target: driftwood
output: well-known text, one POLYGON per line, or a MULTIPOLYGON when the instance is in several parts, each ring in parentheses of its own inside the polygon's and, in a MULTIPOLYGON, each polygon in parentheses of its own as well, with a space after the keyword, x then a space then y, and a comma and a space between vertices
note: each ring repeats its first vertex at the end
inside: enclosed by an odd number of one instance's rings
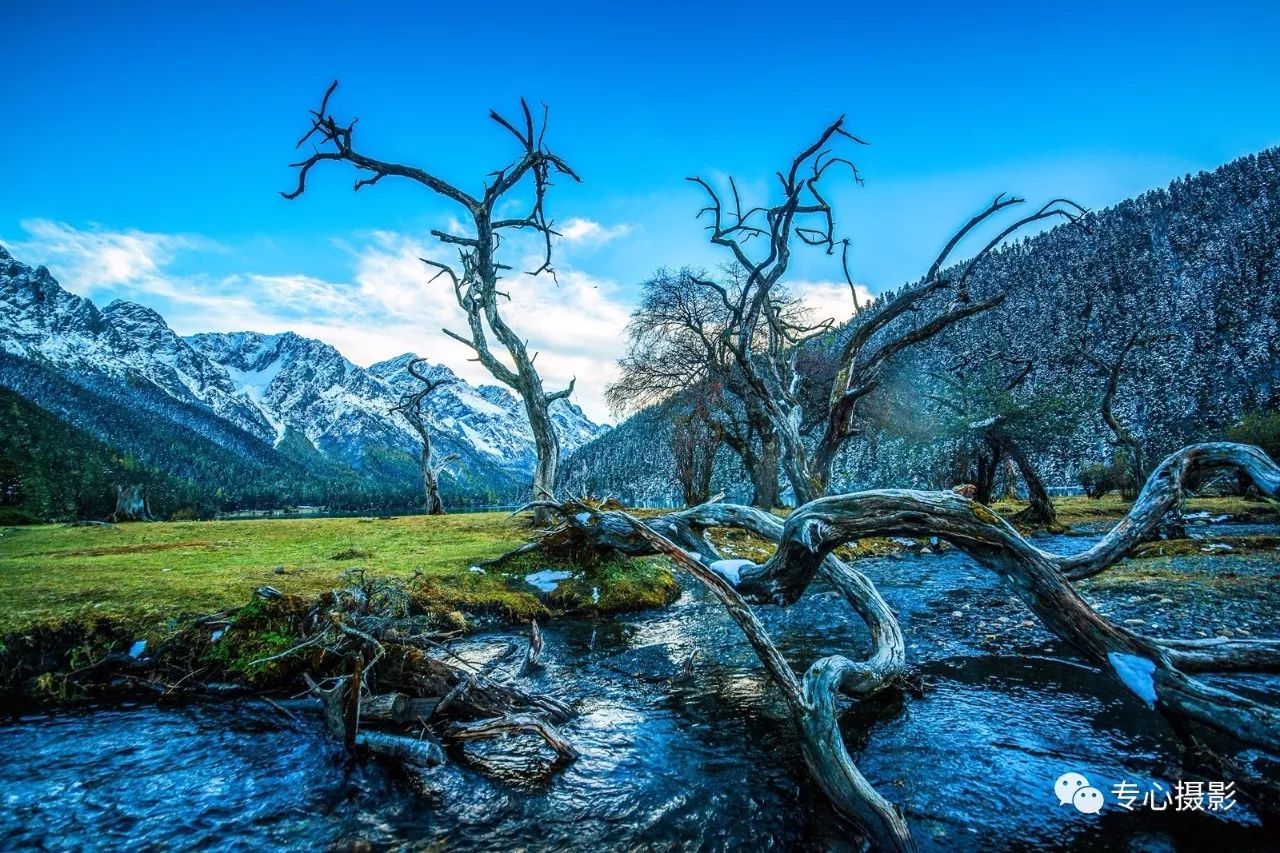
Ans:
MULTIPOLYGON (((308 620, 314 627, 294 647, 262 661, 278 661, 303 652, 324 651, 323 658, 340 660, 336 675, 320 682, 304 674, 310 693, 317 698, 293 709, 319 710, 331 735, 355 752, 371 752, 420 766, 432 766, 443 760, 438 746, 421 739, 428 730, 453 743, 516 732, 536 733, 565 760, 577 755, 555 726, 576 716, 572 708, 562 701, 523 689, 515 683, 494 679, 453 655, 425 627, 422 617, 414 615, 403 579, 370 579, 358 570, 346 573, 353 585, 334 591, 330 604, 312 610, 308 620), (395 729, 416 731, 417 737, 394 734, 395 729), (368 725, 382 728, 380 732, 369 731, 368 725)), ((542 648, 541 634, 534 625, 526 661, 535 665, 542 648)))
POLYGON ((382 722, 396 724, 403 724, 409 720, 410 706, 409 697, 402 693, 394 692, 363 697, 360 701, 359 714, 360 719, 365 722, 382 722))
POLYGON ((518 674, 524 675, 536 670, 542 668, 541 660, 544 644, 536 619, 531 621, 531 627, 529 644, 518 674))
POLYGON ((440 745, 431 740, 417 739, 407 736, 390 734, 386 732, 362 730, 356 736, 354 745, 367 751, 411 765, 427 768, 439 766, 445 762, 445 757, 440 745))
POLYGON ((457 723, 447 728, 444 735, 458 743, 475 740, 489 739, 520 734, 532 734, 539 737, 564 761, 574 761, 580 756, 577 750, 559 734, 558 730, 543 719, 530 715, 512 715, 467 723, 457 723))
POLYGON ((1129 514, 1093 547, 1079 554, 1057 555, 1035 548, 1014 527, 981 505, 955 492, 877 490, 818 499, 801 507, 785 520, 749 507, 710 503, 640 522, 623 512, 596 510, 585 501, 541 502, 565 519, 549 536, 561 539, 572 536, 629 555, 663 553, 707 585, 739 625, 789 706, 807 766, 838 812, 860 827, 878 849, 907 850, 915 846, 899 811, 870 787, 845 750, 835 717, 836 692, 860 698, 895 682, 904 667, 903 636, 894 616, 869 580, 832 554, 839 546, 869 537, 937 537, 966 552, 981 565, 998 573, 1047 628, 1169 721, 1194 756, 1206 753, 1193 734, 1194 724, 1280 756, 1280 712, 1246 697, 1196 680, 1189 672, 1280 669, 1280 640, 1194 641, 1146 637, 1115 625, 1092 608, 1073 588, 1070 581, 1106 571, 1155 530, 1181 504, 1187 484, 1229 467, 1243 471, 1266 496, 1280 495, 1280 469, 1257 447, 1214 442, 1188 447, 1168 457, 1152 474, 1129 514), (859 662, 837 655, 815 662, 799 681, 753 614, 750 603, 786 606, 796 602, 819 574, 838 589, 867 625, 874 643, 870 657, 859 662), (704 535, 710 527, 739 527, 779 544, 775 554, 763 563, 722 559, 704 535))

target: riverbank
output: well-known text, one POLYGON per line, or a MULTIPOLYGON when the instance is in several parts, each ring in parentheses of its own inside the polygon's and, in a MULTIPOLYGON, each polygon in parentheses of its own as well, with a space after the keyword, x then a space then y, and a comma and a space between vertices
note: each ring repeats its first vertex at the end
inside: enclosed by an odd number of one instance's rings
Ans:
MULTIPOLYGON (((246 647, 230 654, 228 643, 206 643, 210 631, 196 632, 202 639, 184 654, 236 681, 270 681, 270 671, 246 669, 248 661, 288 648, 291 637, 276 624, 363 578, 385 578, 402 585, 415 611, 442 631, 460 632, 571 615, 595 616, 668 605, 681 591, 664 558, 654 557, 588 566, 556 563, 537 553, 515 558, 493 568, 480 565, 528 540, 535 531, 528 520, 501 512, 427 517, 283 519, 156 523, 77 527, 52 525, 0 529, 0 694, 33 693, 29 678, 40 673, 66 673, 145 641, 152 650, 190 630, 194 620, 210 613, 240 611, 239 629, 227 635, 246 647), (257 620, 267 602, 284 613, 257 620)), ((1134 557, 1161 558, 1223 554, 1274 562, 1277 544, 1273 536, 1212 545, 1191 539, 1145 546, 1134 557)), ((1193 499, 1187 511, 1198 518, 1256 522, 1277 518, 1271 504, 1231 498, 1193 499)), ((1129 506, 1114 496, 1098 501, 1070 497, 1056 501, 1062 519, 1098 531, 1121 517, 1129 506)), ((773 547, 741 531, 716 531, 716 544, 726 556, 765 560, 773 547)), ((1146 574, 1169 567, 1161 559, 1128 561, 1110 572, 1105 583, 1142 583, 1146 574)), ((845 557, 878 557, 918 550, 928 544, 869 540, 845 557)), ((41 701, 64 702, 67 690, 40 689, 41 701)))
POLYGON ((78 527, 55 525, 0 529, 0 635, 67 620, 111 619, 146 630, 180 619, 245 604, 257 587, 269 586, 285 594, 311 598, 343 585, 343 573, 362 568, 368 575, 407 579, 424 605, 443 614, 452 612, 515 622, 577 610, 620 611, 663 603, 675 595, 672 579, 659 560, 636 560, 625 573, 614 566, 578 567, 553 565, 541 557, 510 560, 500 570, 472 568, 523 543, 533 531, 528 521, 502 512, 443 516, 245 520, 222 522, 167 522, 78 527), (573 571, 549 595, 524 581, 525 575, 547 569, 573 571))
MULTIPOLYGON (((637 842, 727 850, 762 843, 785 849, 844 849, 850 836, 808 777, 776 690, 738 629, 715 598, 682 577, 687 592, 673 606, 602 618, 567 616, 544 625, 544 668, 515 682, 573 704, 578 716, 559 727, 582 757, 559 770, 519 741, 495 743, 494 748, 525 750, 494 773, 478 771, 473 746, 449 751, 449 762, 416 776, 369 761, 350 762, 311 716, 296 722, 264 703, 206 703, 176 711, 150 707, 28 717, 0 729, 0 749, 8 758, 0 778, 15 806, 0 817, 0 836, 27 848, 53 837, 117 846, 273 845, 276 849, 438 847, 469 849, 633 848, 637 842), (210 783, 210 766, 236 784, 210 783)), ((1242 797, 1230 811, 1128 812, 1110 804, 1098 819, 1058 806, 1050 782, 1069 767, 1109 793, 1120 782, 1171 789, 1181 776, 1179 746, 1163 722, 1119 682, 1095 671, 1041 626, 995 574, 978 568, 959 550, 901 550, 859 562, 901 620, 915 688, 908 696, 851 710, 841 725, 860 770, 904 808, 922 851, 1097 846, 1099 819, 1112 847, 1266 849, 1268 826, 1242 797)), ((1079 588, 1115 621, 1145 620, 1138 630, 1187 638, 1243 626, 1255 636, 1276 636, 1275 558, 1212 550, 1125 561, 1079 588)), ((820 585, 790 608, 756 608, 763 624, 798 668, 830 653, 865 650, 865 629, 849 608, 820 585)), ((515 670, 528 632, 511 628, 478 631, 447 641, 447 658, 506 676, 515 670)), ((1278 533, 1239 525, 1208 525, 1195 532, 1222 542, 1278 533)), ((1057 553, 1087 548, 1095 535, 1036 537, 1036 545, 1057 553)), ((1224 675, 1216 683, 1235 689, 1277 691, 1274 677, 1224 675)))
MULTIPOLYGON (((185 616, 194 616, 244 604, 257 586, 269 586, 283 593, 311 598, 342 585, 343 573, 358 568, 371 575, 411 579, 424 605, 439 613, 521 622, 565 612, 615 612, 660 605, 678 594, 662 559, 637 560, 626 566, 555 566, 542 556, 516 558, 497 570, 476 571, 472 567, 526 542, 534 530, 528 519, 495 512, 462 515, 173 522, 76 527, 53 525, 0 528, 0 636, 47 624, 106 619, 148 631, 185 616), (527 575, 546 569, 571 572, 550 595, 524 581, 527 575)), ((1098 501, 1076 496, 1054 500, 1062 522, 1096 529, 1120 519, 1130 506, 1114 493, 1098 501)), ((1208 498, 1189 501, 1188 513, 1236 522, 1273 523, 1278 516, 1272 503, 1231 498, 1208 498)), ((763 559, 772 548, 740 531, 725 531, 720 544, 727 555, 763 559)), ((884 543, 861 543, 868 556, 885 551, 884 543)), ((1011 503, 995 507, 1008 515, 1021 508, 1011 503)))
POLYGON ((224 522, 167 522, 75 527, 52 525, 0 529, 0 696, 58 704, 80 697, 62 677, 143 644, 207 669, 207 676, 264 686, 292 674, 279 667, 250 667, 252 660, 290 648, 296 616, 367 578, 386 579, 401 586, 413 612, 444 633, 540 620, 567 614, 602 614, 659 606, 674 600, 681 590, 661 557, 595 565, 559 565, 537 554, 514 558, 495 568, 478 565, 523 543, 533 531, 528 521, 502 512, 428 517, 241 520, 224 522), (192 629, 202 617, 221 613, 212 628, 192 629))

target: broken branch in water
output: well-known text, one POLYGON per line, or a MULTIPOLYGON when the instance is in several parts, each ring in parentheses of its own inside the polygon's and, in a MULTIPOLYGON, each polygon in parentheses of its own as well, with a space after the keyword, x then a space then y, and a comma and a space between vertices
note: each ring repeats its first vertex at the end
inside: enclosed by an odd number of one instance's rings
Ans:
POLYGON ((1202 750, 1187 724, 1195 723, 1280 755, 1280 718, 1275 709, 1193 679, 1187 672, 1215 670, 1271 670, 1280 666, 1280 641, 1265 640, 1224 643, 1158 639, 1141 636, 1114 624, 1093 609, 1072 587, 1070 580, 1095 575, 1119 561, 1177 507, 1191 478, 1228 467, 1243 470, 1266 496, 1280 495, 1280 469, 1257 447, 1214 442, 1187 447, 1168 457, 1152 474, 1129 514, 1093 547, 1077 555, 1056 555, 1036 548, 1007 522, 976 502, 952 492, 877 490, 818 499, 798 508, 786 521, 749 507, 711 503, 641 521, 621 512, 597 509, 584 501, 540 501, 565 519, 548 537, 576 536, 595 547, 634 556, 661 552, 701 580, 722 602, 743 631, 790 707, 807 765, 836 808, 885 849, 910 849, 912 841, 897 809, 878 795, 858 772, 843 745, 834 717, 835 691, 862 697, 883 688, 904 667, 901 628, 871 582, 832 554, 837 547, 870 537, 939 537, 1001 576, 1048 629, 1068 643, 1168 720, 1192 750, 1202 750), (786 606, 797 601, 819 573, 841 592, 866 623, 873 637, 873 655, 861 663, 837 655, 814 663, 801 686, 746 602, 786 606), (723 561, 704 535, 712 527, 740 528, 779 544, 773 556, 761 565, 745 560, 723 561))
POLYGON ((525 657, 517 675, 525 675, 542 667, 541 658, 544 646, 543 639, 536 618, 531 623, 530 638, 525 657))
POLYGON ((579 757, 579 753, 568 741, 563 738, 555 727, 542 718, 526 715, 510 715, 466 723, 456 723, 445 729, 445 736, 457 742, 495 738, 519 734, 534 734, 541 738, 564 761, 574 761, 579 757))

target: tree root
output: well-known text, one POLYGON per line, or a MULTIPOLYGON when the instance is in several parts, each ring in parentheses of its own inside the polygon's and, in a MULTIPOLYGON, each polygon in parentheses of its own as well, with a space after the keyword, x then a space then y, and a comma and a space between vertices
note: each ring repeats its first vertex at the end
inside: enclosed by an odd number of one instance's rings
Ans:
POLYGON ((861 828, 878 849, 912 849, 913 843, 899 810, 872 789, 849 757, 835 720, 835 692, 864 697, 884 688, 903 669, 902 631, 870 581, 831 554, 840 546, 870 537, 940 537, 999 575, 1049 630, 1112 676, 1180 730, 1196 724, 1280 756, 1280 715, 1272 708, 1196 680, 1188 671, 1273 670, 1280 666, 1280 640, 1218 641, 1163 640, 1142 636, 1115 625, 1089 606, 1069 581, 1102 573, 1153 532, 1180 503, 1189 478, 1227 468, 1242 469, 1266 496, 1280 495, 1280 469, 1256 447, 1225 443, 1192 445, 1168 457, 1152 474, 1128 515, 1093 547, 1079 554, 1057 555, 1035 548, 1009 523, 976 502, 951 492, 879 490, 822 498, 800 507, 785 521, 753 508, 710 503, 641 522, 619 511, 599 511, 581 501, 538 503, 561 514, 560 536, 570 532, 599 548, 611 548, 630 556, 662 552, 705 584, 739 625, 790 707, 807 766, 838 811, 861 828), (801 684, 765 632, 747 602, 787 606, 798 600, 819 572, 840 591, 868 625, 873 639, 873 655, 863 663, 832 655, 813 664, 801 684), (740 527, 779 544, 767 562, 723 561, 704 535, 708 527, 740 527))

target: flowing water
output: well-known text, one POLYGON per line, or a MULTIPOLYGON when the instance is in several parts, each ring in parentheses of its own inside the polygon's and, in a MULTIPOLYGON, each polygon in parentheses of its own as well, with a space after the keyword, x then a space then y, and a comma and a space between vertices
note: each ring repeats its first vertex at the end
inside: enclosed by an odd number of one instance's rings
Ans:
MULTIPOLYGON (((574 702, 582 714, 562 730, 583 755, 568 768, 556 768, 530 743, 488 744, 420 776, 345 757, 308 722, 292 725, 264 706, 107 710, 19 720, 0 729, 0 849, 180 848, 303 849, 331 846, 444 846, 450 849, 635 849, 846 849, 853 841, 807 778, 774 693, 734 624, 690 579, 681 601, 664 610, 601 620, 561 620, 544 628, 547 667, 532 684, 574 702), (691 677, 681 670, 696 650, 691 677)), ((1178 780, 1176 744, 1161 721, 1107 675, 1087 667, 1036 625, 994 577, 955 552, 860 562, 900 616, 924 695, 852 708, 842 721, 853 756, 873 785, 902 807, 923 850, 1047 849, 1223 850, 1268 848, 1275 831, 1240 801, 1226 812, 1126 811, 1112 803, 1111 787, 1126 781, 1143 790, 1178 780), (1080 772, 1109 796, 1102 814, 1090 815, 1057 803, 1052 784, 1064 772, 1080 772)), ((866 632, 834 593, 818 586, 788 610, 760 609, 770 634, 793 662, 802 667, 825 654, 866 650, 866 632)), ((460 656, 482 663, 519 636, 497 633, 466 638, 455 647, 460 656)), ((1280 680, 1256 677, 1220 681, 1274 700, 1280 698, 1280 680)), ((1042 543, 1055 551, 1084 547, 1090 539, 1056 538, 1042 543)), ((1226 557, 1187 560, 1219 572, 1226 557)))

